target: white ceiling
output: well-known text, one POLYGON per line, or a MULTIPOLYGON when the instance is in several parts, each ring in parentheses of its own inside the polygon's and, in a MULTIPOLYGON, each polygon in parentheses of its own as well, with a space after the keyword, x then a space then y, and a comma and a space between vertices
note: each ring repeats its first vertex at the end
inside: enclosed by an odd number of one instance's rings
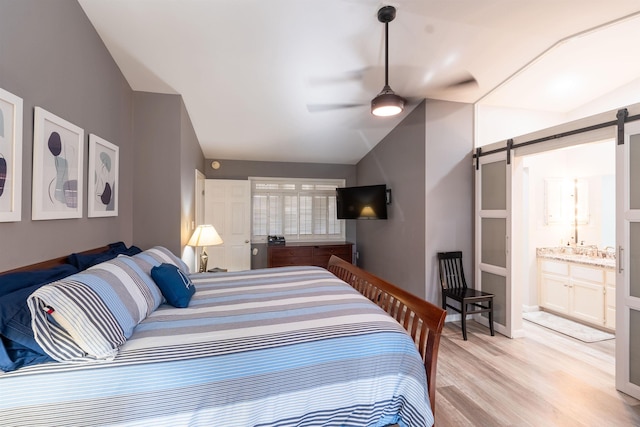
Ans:
POLYGON ((206 158, 355 164, 373 147, 423 98, 428 98, 522 108, 566 112, 576 108, 640 77, 640 61, 634 57, 632 44, 640 35, 639 0, 406 0, 384 2, 360 0, 78 0, 133 89, 182 95, 206 158), (400 117, 382 118, 371 116, 369 102, 382 88, 384 81, 384 25, 377 20, 377 10, 386 3, 397 7, 397 18, 389 24, 390 87, 412 101, 400 117), (470 75, 474 76, 478 83, 450 89, 446 86, 470 75), (355 107, 321 111, 336 104, 363 104, 355 107))

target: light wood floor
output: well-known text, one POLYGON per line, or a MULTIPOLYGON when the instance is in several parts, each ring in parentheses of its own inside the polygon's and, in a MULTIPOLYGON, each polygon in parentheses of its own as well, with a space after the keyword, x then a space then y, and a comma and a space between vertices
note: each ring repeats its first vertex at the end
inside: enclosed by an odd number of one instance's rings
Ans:
POLYGON ((474 322, 468 322, 468 341, 463 341, 459 323, 446 323, 442 336, 438 361, 436 408, 436 427, 487 426, 640 426, 640 402, 617 391, 614 384, 614 362, 615 340, 587 344, 525 321, 526 338, 510 339, 497 333, 491 337, 487 328, 474 322))

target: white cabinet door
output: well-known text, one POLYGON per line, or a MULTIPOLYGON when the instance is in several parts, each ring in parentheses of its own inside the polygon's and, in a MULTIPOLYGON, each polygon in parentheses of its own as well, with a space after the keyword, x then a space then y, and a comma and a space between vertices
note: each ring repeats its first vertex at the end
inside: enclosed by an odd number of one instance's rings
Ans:
POLYGON ((569 314, 569 294, 568 277, 543 273, 541 276, 541 294, 542 300, 541 305, 545 308, 558 312, 558 313, 569 314))
POLYGON ((572 295, 570 310, 570 315, 578 319, 602 326, 604 323, 604 288, 602 283, 598 284, 572 279, 570 283, 570 291, 572 295))

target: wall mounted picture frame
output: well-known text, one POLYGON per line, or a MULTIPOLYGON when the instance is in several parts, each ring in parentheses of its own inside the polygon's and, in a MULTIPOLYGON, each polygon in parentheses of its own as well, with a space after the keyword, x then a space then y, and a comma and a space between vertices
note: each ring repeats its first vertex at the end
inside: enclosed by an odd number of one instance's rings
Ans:
POLYGON ((89 159, 87 203, 88 203, 88 217, 109 217, 118 215, 119 175, 119 147, 93 134, 89 134, 89 159))
POLYGON ((3 89, 0 89, 0 222, 21 222, 22 187, 23 111, 23 99, 3 89))
POLYGON ((76 218, 82 218, 83 214, 84 144, 84 130, 73 124, 39 107, 35 107, 34 124, 33 169, 32 220, 42 220, 76 218))

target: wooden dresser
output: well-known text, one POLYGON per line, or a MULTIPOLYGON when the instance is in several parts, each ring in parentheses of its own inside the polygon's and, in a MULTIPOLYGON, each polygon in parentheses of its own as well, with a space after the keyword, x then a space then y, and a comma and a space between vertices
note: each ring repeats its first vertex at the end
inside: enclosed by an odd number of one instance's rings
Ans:
POLYGON ((303 265, 312 265, 327 268, 329 259, 331 255, 335 255, 352 264, 352 248, 353 244, 348 242, 321 242, 317 243, 309 242, 293 242, 282 245, 272 245, 268 246, 268 267, 277 267, 303 265))

